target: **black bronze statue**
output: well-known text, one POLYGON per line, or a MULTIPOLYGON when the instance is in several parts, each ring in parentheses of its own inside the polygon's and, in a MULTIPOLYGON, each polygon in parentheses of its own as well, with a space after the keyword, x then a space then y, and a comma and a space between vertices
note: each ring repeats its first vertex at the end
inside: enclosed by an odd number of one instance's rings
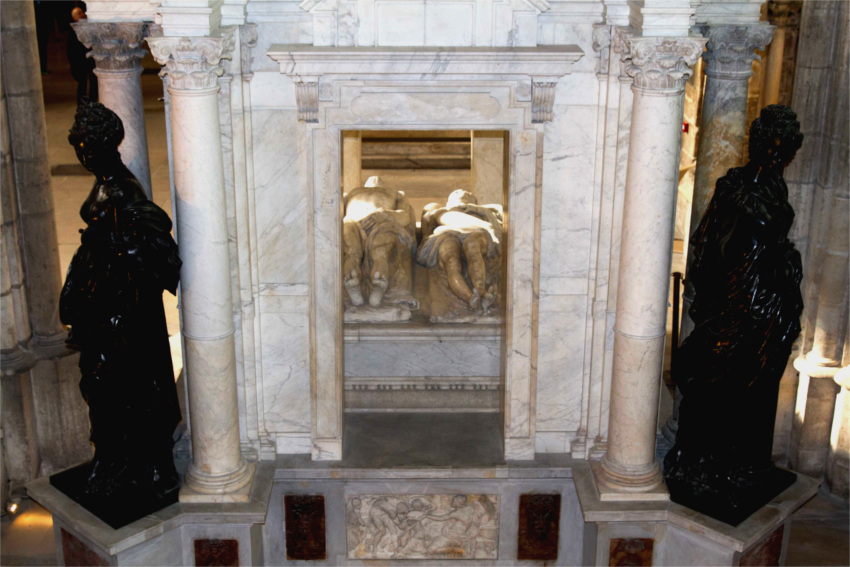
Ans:
POLYGON ((80 351, 81 391, 89 407, 94 458, 91 462, 52 477, 51 482, 115 528, 176 501, 180 482, 172 456, 174 430, 181 420, 162 299, 163 289, 175 294, 181 264, 167 214, 147 198, 139 182, 122 162, 117 147, 125 135, 120 117, 101 104, 84 98, 80 103, 68 138, 80 161, 97 179, 79 213, 88 227, 82 231, 81 244, 71 262, 60 300, 60 320, 71 327, 67 344, 80 351))
POLYGON ((771 456, 779 382, 800 328, 799 319, 803 308, 800 286, 802 275, 800 255, 787 237, 794 215, 782 173, 801 145, 803 137, 795 114, 787 107, 774 105, 766 107, 750 129, 749 164, 729 170, 717 183, 715 193, 693 238, 694 258, 688 276, 695 286, 695 300, 689 312, 696 326, 678 351, 674 379, 683 396, 676 442, 664 459, 664 473, 672 500, 735 526, 795 481, 795 474, 774 467, 771 456))

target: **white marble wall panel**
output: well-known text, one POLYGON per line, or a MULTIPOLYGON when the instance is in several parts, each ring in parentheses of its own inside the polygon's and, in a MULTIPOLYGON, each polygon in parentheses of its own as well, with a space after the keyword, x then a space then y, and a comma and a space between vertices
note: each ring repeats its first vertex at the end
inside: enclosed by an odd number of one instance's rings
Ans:
POLYGON ((588 54, 593 54, 577 62, 573 69, 573 73, 594 73, 596 69, 597 56, 592 49, 592 36, 594 23, 601 21, 601 16, 597 19, 588 19, 583 22, 570 21, 555 14, 547 13, 538 18, 537 31, 537 45, 558 45, 573 44, 578 45, 588 54))
MULTIPOLYGON (((587 280, 591 238, 593 184, 596 137, 596 108, 589 106, 554 107, 554 120, 545 127, 543 166, 543 187, 540 278, 566 278, 587 280)), ((587 293, 586 283, 581 293, 587 293)))
POLYGON ((408 3, 378 3, 376 7, 377 19, 377 35, 378 45, 387 46, 412 46, 425 44, 425 2, 410 2, 408 3))
MULTIPOLYGON (((596 106, 598 102, 599 88, 599 80, 594 72, 588 71, 586 72, 575 72, 563 77, 558 81, 556 89, 554 103, 555 107, 564 106, 596 106)), ((586 59, 593 60, 593 56, 586 59)), ((581 61, 585 60, 583 57, 581 61)))
POLYGON ((579 427, 582 397, 582 378, 584 367, 586 304, 586 296, 541 296, 540 301, 540 324, 538 340, 537 427, 539 437, 541 431, 576 431, 579 427))
POLYGON ((344 344, 344 376, 407 377, 432 376, 437 377, 464 376, 500 376, 500 343, 496 341, 482 341, 416 342, 412 341, 392 342, 364 341, 366 342, 344 344))
POLYGON ((257 219, 258 255, 260 284, 307 284, 309 279, 309 244, 308 227, 309 219, 308 200, 299 183, 297 129, 299 125, 294 111, 253 109, 255 203, 257 219))
POLYGON ((276 43, 291 44, 313 44, 313 28, 311 15, 298 8, 298 3, 284 2, 259 2, 255 0, 251 0, 248 5, 248 22, 259 24, 257 46, 253 49, 254 55, 251 71, 257 72, 264 71, 279 71, 279 65, 265 55, 271 45, 276 43))
POLYGON ((473 45, 475 6, 471 3, 434 2, 425 4, 425 15, 427 24, 425 38, 425 45, 432 46, 456 46, 473 45))
POLYGON ((253 109, 297 109, 297 104, 295 94, 295 88, 291 79, 275 70, 274 72, 260 72, 254 73, 251 83, 251 104, 253 109))
MULTIPOLYGON (((310 360, 308 296, 282 296, 262 295, 260 299, 261 324, 262 379, 265 426, 270 433, 310 433, 310 360)), ((309 452, 309 447, 304 452, 309 452)))

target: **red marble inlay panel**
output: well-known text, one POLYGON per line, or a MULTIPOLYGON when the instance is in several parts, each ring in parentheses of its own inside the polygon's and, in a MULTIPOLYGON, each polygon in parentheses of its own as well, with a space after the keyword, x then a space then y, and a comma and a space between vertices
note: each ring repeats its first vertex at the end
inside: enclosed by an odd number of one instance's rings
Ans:
POLYGON ((238 567, 238 541, 233 539, 199 539, 194 541, 195 565, 198 567, 238 567))
POLYGON ((286 557, 290 560, 325 560, 327 556, 326 547, 326 528, 324 498, 322 495, 284 495, 285 521, 285 537, 286 557))
POLYGON ((520 496, 519 509, 518 544, 517 560, 531 560, 556 561, 558 556, 559 525, 561 501, 561 494, 524 494, 520 496))
POLYGON ((61 527, 61 540, 64 562, 66 566, 73 567, 95 566, 100 567, 105 567, 109 565, 109 561, 105 558, 96 552, 75 536, 61 527))
POLYGON ((744 552, 739 563, 742 566, 778 566, 780 561, 784 531, 784 525, 781 525, 763 540, 744 552))
POLYGON ((652 567, 652 556, 654 541, 652 538, 615 538, 610 541, 609 567, 624 567, 628 566, 643 567, 652 567))

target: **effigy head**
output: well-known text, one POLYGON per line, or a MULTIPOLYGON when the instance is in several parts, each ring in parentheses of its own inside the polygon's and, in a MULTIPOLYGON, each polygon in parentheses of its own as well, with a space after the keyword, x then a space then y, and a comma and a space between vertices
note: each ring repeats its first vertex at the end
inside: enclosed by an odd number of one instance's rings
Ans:
POLYGON ((447 202, 447 207, 450 208, 466 204, 478 204, 477 198, 471 193, 463 189, 457 189, 449 195, 447 202))
POLYGON ((749 154, 750 160, 766 167, 774 168, 783 167, 792 161, 796 153, 801 146, 803 138, 797 116, 789 107, 781 105, 769 105, 762 110, 759 117, 753 121, 750 131, 749 144, 749 154))
POLYGON ((83 96, 78 106, 75 117, 75 121, 69 132, 68 141, 74 148, 78 158, 84 167, 93 172, 106 160, 114 159, 119 145, 124 137, 124 130, 122 122, 119 116, 99 102, 94 102, 83 96))

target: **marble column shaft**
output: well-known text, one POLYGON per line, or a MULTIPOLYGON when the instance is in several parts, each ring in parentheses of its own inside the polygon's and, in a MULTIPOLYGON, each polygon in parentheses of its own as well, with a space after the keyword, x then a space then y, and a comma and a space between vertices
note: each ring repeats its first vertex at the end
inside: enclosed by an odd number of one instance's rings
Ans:
POLYGON ((168 75, 171 100, 171 121, 176 201, 175 205, 179 250, 183 265, 181 272, 181 305, 193 453, 193 458, 185 477, 186 490, 181 491, 181 501, 225 501, 242 500, 235 495, 252 482, 252 471, 240 454, 234 333, 230 278, 230 265, 219 110, 217 77, 222 74, 221 59, 229 57, 233 47, 231 35, 218 38, 200 38, 160 37, 148 39, 154 56, 164 67, 161 74, 168 75))
MULTIPOLYGON (((746 135, 748 82, 752 72, 752 62, 756 56, 754 50, 763 48, 770 41, 773 30, 773 26, 758 24, 749 26, 722 25, 716 26, 703 26, 702 33, 708 40, 707 49, 703 56, 706 79, 702 105, 689 235, 691 238, 699 225, 713 195, 716 183, 730 168, 742 165, 745 153, 744 142, 746 135)), ((684 340, 694 327, 689 312, 694 296, 694 290, 686 275, 680 338, 684 340)), ((692 251, 689 238, 687 268, 692 263, 692 251)))
POLYGON ((139 47, 147 33, 148 25, 144 23, 80 22, 71 24, 80 41, 93 51, 89 54, 96 62, 95 74, 98 78, 99 102, 114 111, 122 120, 125 132, 124 140, 119 147, 122 160, 140 182, 148 198, 152 197, 151 180, 140 75, 143 70, 139 61, 146 52, 139 47))
POLYGON ((58 318, 58 303, 62 280, 54 218, 54 205, 50 182, 45 116, 40 75, 33 70, 39 68, 35 29, 35 18, 32 4, 28 2, 0 2, 0 27, 2 31, 2 65, 3 87, 8 113, 11 152, 15 176, 14 189, 17 202, 19 231, 29 323, 31 328, 33 347, 63 347, 66 333, 58 318))
POLYGON ((662 479, 654 454, 659 391, 663 358, 679 160, 684 88, 693 64, 699 57, 706 39, 698 38, 671 38, 638 37, 627 39, 628 50, 621 55, 624 73, 634 78, 632 89, 634 93, 621 241, 607 453, 601 461, 599 480, 602 485, 621 493, 647 492, 660 484, 662 479))

